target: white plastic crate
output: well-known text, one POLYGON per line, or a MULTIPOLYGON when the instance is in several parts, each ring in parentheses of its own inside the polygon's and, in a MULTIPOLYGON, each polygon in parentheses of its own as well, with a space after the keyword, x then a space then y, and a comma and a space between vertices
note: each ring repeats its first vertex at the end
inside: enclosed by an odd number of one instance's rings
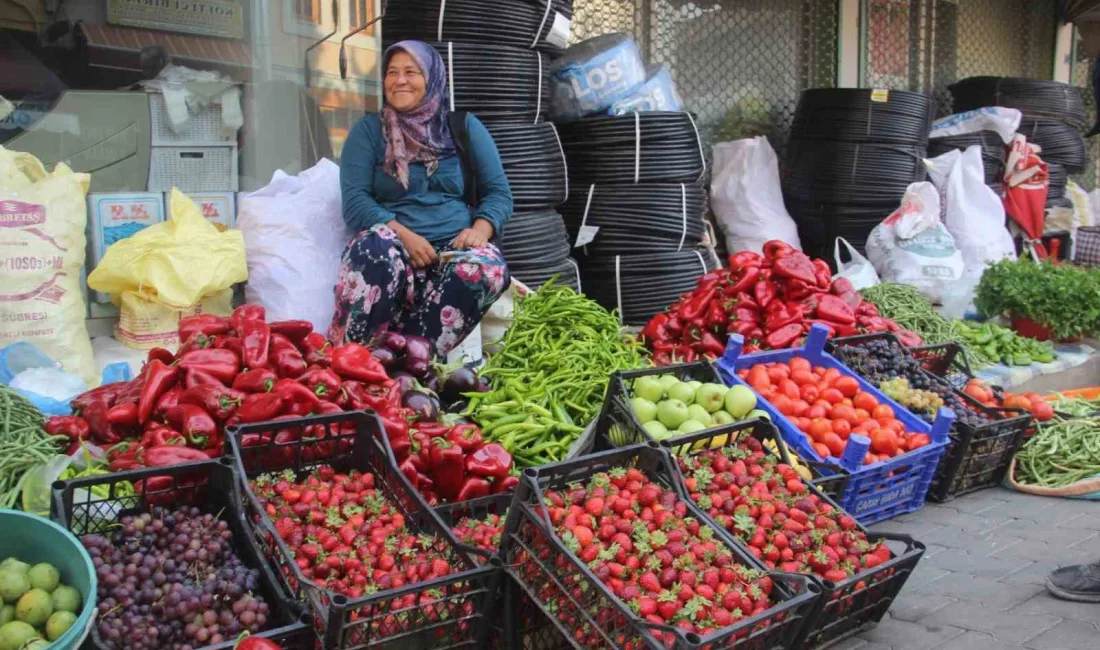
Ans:
POLYGON ((186 193, 201 192, 229 192, 238 190, 238 149, 235 144, 209 147, 155 146, 151 148, 148 190, 166 192, 175 187, 186 193))
POLYGON ((176 132, 171 127, 164 96, 160 93, 149 93, 152 136, 152 145, 157 146, 192 146, 216 144, 236 144, 236 132, 227 137, 222 134, 223 123, 221 103, 211 103, 201 113, 192 116, 182 131, 176 132))

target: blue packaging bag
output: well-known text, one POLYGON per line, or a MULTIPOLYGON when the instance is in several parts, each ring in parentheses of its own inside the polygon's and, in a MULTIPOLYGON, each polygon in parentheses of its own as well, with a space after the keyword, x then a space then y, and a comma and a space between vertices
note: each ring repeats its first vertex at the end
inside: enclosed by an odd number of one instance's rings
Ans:
POLYGON ((623 115, 635 112, 642 112, 665 111, 678 112, 683 110, 683 104, 667 66, 658 66, 645 82, 627 97, 614 103, 607 113, 611 115, 623 115))
POLYGON ((627 99, 646 82, 646 68, 636 44, 629 35, 617 33, 604 35, 589 39, 571 47, 551 65, 548 72, 551 86, 551 117, 556 122, 567 122, 598 114, 605 114, 617 102, 627 99))
MULTIPOLYGON (((30 343, 19 341, 0 350, 0 384, 9 385, 15 376, 25 370, 33 368, 60 368, 59 364, 30 343)), ((64 402, 42 395, 19 389, 13 389, 26 398, 46 416, 59 415, 69 415, 72 411, 68 402, 64 402)), ((104 367, 102 374, 102 384, 131 380, 133 375, 127 362, 118 362, 104 367)))

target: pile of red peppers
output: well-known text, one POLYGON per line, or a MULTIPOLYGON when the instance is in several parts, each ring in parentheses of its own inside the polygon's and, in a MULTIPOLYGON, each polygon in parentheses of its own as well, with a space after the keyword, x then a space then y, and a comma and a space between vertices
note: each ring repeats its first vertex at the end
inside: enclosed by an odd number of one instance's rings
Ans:
POLYGON ((476 424, 463 423, 450 426, 434 422, 417 422, 411 432, 409 442, 403 445, 394 444, 394 436, 388 436, 400 470, 431 506, 446 502, 458 502, 514 490, 519 481, 514 472, 514 463, 511 454, 500 444, 483 440, 480 428, 476 424))
MULTIPOLYGON (((237 308, 230 317, 202 314, 179 321, 180 348, 176 353, 160 348, 151 349, 140 373, 131 381, 108 384, 79 395, 70 403, 75 415, 51 417, 44 426, 49 434, 67 436, 71 442, 70 453, 85 440, 104 448, 111 471, 171 465, 219 457, 225 452, 224 433, 226 426, 284 420, 356 410, 373 410, 382 418, 388 441, 401 460, 406 460, 415 444, 427 449, 424 463, 417 448, 418 479, 439 498, 453 500, 485 490, 501 491, 514 484, 510 454, 505 459, 493 445, 481 445, 478 427, 471 425, 454 435, 440 424, 416 422, 418 414, 401 405, 401 385, 389 377, 369 348, 353 343, 335 347, 307 321, 296 320, 267 323, 264 307, 249 304, 237 308), (445 471, 454 464, 450 445, 462 449, 462 458, 456 471, 445 471), (434 472, 434 458, 439 458, 439 480, 434 472), (468 486, 467 476, 479 479, 468 486)), ((296 440, 303 436, 322 436, 321 427, 288 426, 271 434, 250 434, 241 439, 244 446, 296 440)))
POLYGON ((728 335, 736 333, 745 337, 744 352, 795 347, 801 344, 813 324, 825 325, 831 336, 848 336, 865 333, 893 332, 907 345, 920 345, 920 337, 880 315, 875 304, 863 300, 847 278, 834 278, 825 260, 813 259, 781 241, 773 240, 764 244, 762 255, 749 250, 730 256, 728 267, 707 274, 699 279, 697 288, 685 295, 666 312, 654 316, 643 329, 640 336, 652 353, 653 362, 659 366, 702 359, 716 359, 724 353, 728 335))

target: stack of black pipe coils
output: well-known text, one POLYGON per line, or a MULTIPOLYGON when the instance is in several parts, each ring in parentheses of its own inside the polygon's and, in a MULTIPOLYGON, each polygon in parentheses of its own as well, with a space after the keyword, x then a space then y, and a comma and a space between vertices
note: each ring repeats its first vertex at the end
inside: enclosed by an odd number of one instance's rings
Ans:
POLYGON ((999 133, 990 129, 976 132, 928 139, 927 158, 935 158, 951 150, 965 150, 972 146, 980 146, 985 179, 985 183, 999 195, 1003 195, 1003 184, 1004 170, 1007 154, 1007 147, 999 133))
POLYGON ((637 112, 626 115, 592 117, 561 124, 559 128, 569 167, 571 190, 569 200, 560 207, 579 260, 585 293, 610 309, 618 309, 625 325, 642 325, 654 315, 667 309, 679 296, 695 288, 698 278, 719 265, 712 251, 700 248, 706 234, 705 217, 708 196, 702 184, 706 171, 706 162, 694 116, 686 112, 637 112))
POLYGON ((447 69, 447 104, 451 110, 473 113, 488 129, 499 152, 514 200, 514 213, 496 238, 514 278, 535 289, 556 274, 562 283, 580 290, 578 265, 571 259, 568 234, 556 207, 569 197, 569 182, 564 152, 555 126, 548 121, 548 65, 567 43, 573 0, 402 0, 388 4, 384 30, 384 47, 405 39, 426 40, 441 54, 447 69))
POLYGON ((1047 207, 1066 207, 1071 204, 1065 196, 1065 188, 1069 175, 1084 172, 1088 162, 1085 142, 1079 130, 1086 126, 1087 113, 1079 90, 1073 86, 1055 81, 997 77, 970 77, 950 86, 956 112, 989 106, 1000 106, 1021 110, 1023 117, 1017 131, 1041 149, 1039 155, 1048 165, 1050 174, 1047 207))
POLYGON ((802 94, 796 112, 781 174, 785 205, 797 224, 804 248, 813 256, 829 258, 834 237, 843 236, 855 247, 862 249, 872 228, 897 208, 909 184, 926 179, 925 155, 934 107, 930 97, 921 93, 864 89, 829 89, 809 89, 802 94))

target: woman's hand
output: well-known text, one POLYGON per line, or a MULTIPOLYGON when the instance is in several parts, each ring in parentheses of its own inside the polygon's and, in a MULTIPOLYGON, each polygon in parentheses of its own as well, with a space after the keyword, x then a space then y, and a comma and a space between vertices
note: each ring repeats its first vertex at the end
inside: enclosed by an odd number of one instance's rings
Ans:
POLYGON ((461 250, 465 249, 480 248, 486 246, 490 238, 493 234, 493 227, 489 222, 483 219, 478 219, 471 228, 467 228, 461 231, 454 241, 453 247, 461 250))
POLYGON ((438 258, 437 252, 427 240, 413 231, 398 224, 397 227, 391 226, 397 234, 399 240, 406 250, 414 267, 418 269, 427 267, 434 263, 438 258))

